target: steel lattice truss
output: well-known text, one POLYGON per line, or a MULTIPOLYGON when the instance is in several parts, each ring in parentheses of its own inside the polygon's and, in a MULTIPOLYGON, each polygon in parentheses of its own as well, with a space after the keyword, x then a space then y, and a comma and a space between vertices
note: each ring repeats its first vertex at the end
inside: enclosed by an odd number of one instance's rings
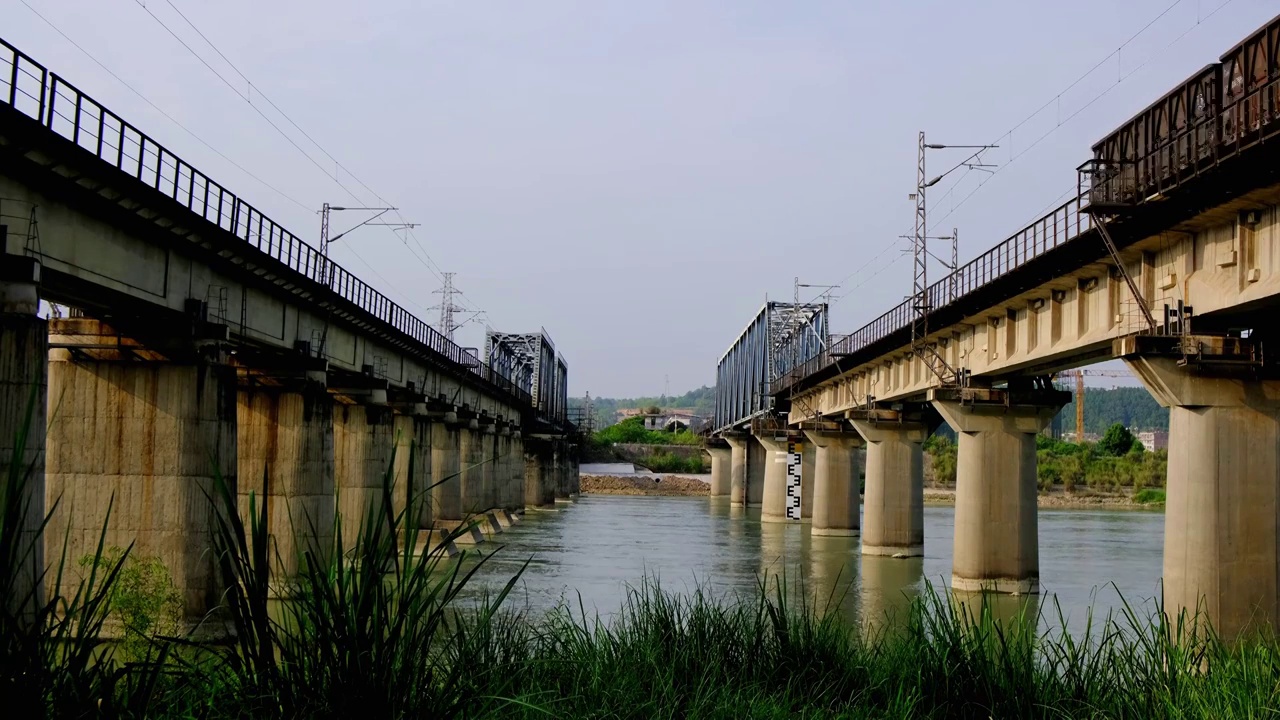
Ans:
POLYGON ((720 360, 717 368, 714 425, 717 432, 725 430, 772 410, 771 386, 773 379, 785 373, 827 347, 829 340, 828 307, 825 303, 798 304, 767 301, 720 360))
POLYGON ((556 354, 554 345, 544 329, 537 333, 505 333, 489 330, 486 335, 486 356, 491 367, 508 372, 511 380, 531 394, 532 402, 540 417, 553 421, 565 419, 567 412, 567 365, 562 357, 556 354))

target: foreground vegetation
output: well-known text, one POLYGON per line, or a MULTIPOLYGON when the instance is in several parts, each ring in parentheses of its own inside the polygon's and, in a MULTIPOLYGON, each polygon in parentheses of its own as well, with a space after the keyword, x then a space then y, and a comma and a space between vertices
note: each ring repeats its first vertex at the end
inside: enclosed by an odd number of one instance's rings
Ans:
MULTIPOLYGON (((269 604, 271 551, 258 503, 250 502, 248 527, 242 525, 225 488, 212 499, 218 506, 215 552, 225 592, 218 618, 232 633, 224 644, 200 646, 161 631, 147 617, 159 604, 112 602, 122 578, 130 575, 131 551, 98 547, 76 592, 40 603, 22 590, 21 563, 30 546, 21 529, 23 477, 10 473, 0 512, 0 547, 6 603, 0 616, 0 694, 10 717, 382 718, 387 717, 606 717, 613 718, 754 717, 982 718, 997 717, 1259 717, 1280 711, 1280 643, 1256 639, 1228 646, 1190 624, 1177 627, 1130 611, 1072 635, 1060 630, 1039 634, 1037 617, 1000 622, 929 592, 901 616, 860 631, 776 579, 764 580, 752 597, 721 597, 704 590, 676 596, 647 581, 630 591, 620 612, 607 622, 571 605, 537 617, 504 607, 518 576, 480 600, 464 600, 461 593, 484 563, 465 573, 442 553, 414 553, 418 532, 391 508, 391 476, 385 478, 381 503, 368 515, 353 546, 310 547, 289 603, 269 604), (114 619, 144 641, 123 654, 120 644, 99 642, 100 632, 114 619)), ((150 563, 141 562, 127 593, 168 592, 150 563)))

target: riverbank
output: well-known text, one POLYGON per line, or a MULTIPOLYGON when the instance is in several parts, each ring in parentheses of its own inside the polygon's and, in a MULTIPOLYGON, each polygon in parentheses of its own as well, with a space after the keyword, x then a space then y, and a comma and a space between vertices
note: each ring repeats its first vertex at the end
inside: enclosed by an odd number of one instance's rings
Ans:
MULTIPOLYGON (((1124 491, 1116 492, 1093 490, 1086 490, 1069 493, 1056 488, 1052 490, 1040 490, 1037 496, 1037 506, 1043 508, 1070 509, 1124 509, 1152 511, 1164 509, 1163 494, 1140 496, 1124 491)), ((925 487, 924 492, 925 505, 954 506, 956 489, 952 488, 936 487, 925 487)))
POLYGON ((648 496, 709 496, 710 484, 705 480, 690 476, 657 474, 659 475, 581 475, 580 480, 580 490, 581 494, 648 496))
MULTIPOLYGON (((593 474, 581 476, 581 490, 582 494, 641 496, 708 496, 710 488, 709 480, 695 476, 658 474, 652 475, 620 475, 593 474)), ((1139 499, 1129 492, 1115 492, 1087 490, 1068 493, 1060 489, 1040 490, 1038 497, 1038 506, 1044 508, 1069 509, 1108 509, 1163 510, 1164 504, 1162 495, 1157 499, 1146 497, 1139 499)), ((924 491, 924 501, 926 505, 955 506, 955 488, 927 487, 924 491)))

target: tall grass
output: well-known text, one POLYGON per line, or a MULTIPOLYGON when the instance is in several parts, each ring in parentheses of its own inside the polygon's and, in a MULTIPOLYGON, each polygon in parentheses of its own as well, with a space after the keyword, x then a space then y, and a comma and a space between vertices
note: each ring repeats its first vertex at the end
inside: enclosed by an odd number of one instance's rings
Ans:
MULTIPOLYGON (((464 571, 415 526, 415 502, 395 511, 390 470, 351 547, 334 531, 331 547, 302 542, 302 564, 288 601, 271 600, 273 553, 263 508, 251 496, 246 525, 234 509, 235 491, 218 484, 215 553, 226 594, 217 621, 229 624, 229 642, 200 646, 182 638, 153 637, 152 651, 139 661, 124 662, 98 640, 122 562, 102 548, 73 596, 42 600, 17 593, 25 544, 23 489, 30 476, 11 465, 0 508, 3 597, 31 602, 6 602, 1 620, 0 696, 14 716, 371 718, 392 717, 573 717, 630 718, 739 717, 968 718, 1042 717, 1191 718, 1264 717, 1280 713, 1280 644, 1266 636, 1225 644, 1191 620, 1128 609, 1070 632, 1038 615, 998 621, 985 602, 974 606, 942 593, 925 592, 888 631, 854 628, 828 607, 814 604, 779 577, 762 578, 754 594, 720 596, 705 587, 674 595, 649 578, 627 591, 620 611, 607 619, 568 603, 539 616, 502 609, 520 573, 480 600, 461 596, 484 562, 464 571)), ((61 574, 66 558, 52 565, 61 574)))

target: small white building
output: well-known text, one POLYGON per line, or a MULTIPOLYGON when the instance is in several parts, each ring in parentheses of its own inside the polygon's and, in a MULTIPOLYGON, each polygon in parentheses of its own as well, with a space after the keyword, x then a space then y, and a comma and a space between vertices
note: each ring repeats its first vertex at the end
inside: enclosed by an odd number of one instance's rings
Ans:
POLYGON ((1163 450, 1167 450, 1168 446, 1168 431, 1160 430, 1153 431, 1144 431, 1137 433, 1137 437, 1147 451, 1163 450))

